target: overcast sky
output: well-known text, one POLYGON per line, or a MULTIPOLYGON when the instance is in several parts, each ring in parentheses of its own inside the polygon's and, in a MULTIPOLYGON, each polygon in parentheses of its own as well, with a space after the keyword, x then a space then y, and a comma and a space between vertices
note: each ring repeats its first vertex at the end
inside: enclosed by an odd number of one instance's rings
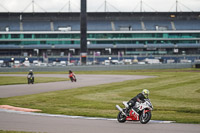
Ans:
MULTIPOLYGON (((33 10, 34 9, 34 12, 70 12, 79 12, 80 10, 80 0, 34 0, 34 8, 33 7, 32 0, 0 0, 0 12, 32 12, 33 10)), ((141 10, 140 5, 140 0, 87 0, 87 11, 90 12, 101 12, 105 11, 110 12, 114 11, 115 12, 133 12, 131 11, 137 12, 141 10)), ((144 12, 151 11, 159 11, 163 12, 176 11, 176 0, 142 0, 143 1, 142 11, 146 11, 144 12)), ((178 0, 178 11, 200 11, 200 0, 178 0)))

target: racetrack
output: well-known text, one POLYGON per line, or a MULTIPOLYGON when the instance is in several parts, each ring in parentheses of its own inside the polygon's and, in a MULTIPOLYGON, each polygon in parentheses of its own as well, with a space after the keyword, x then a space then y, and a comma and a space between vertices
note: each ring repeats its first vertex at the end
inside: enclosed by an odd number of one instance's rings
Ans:
MULTIPOLYGON (((32 85, 25 84, 17 85, 8 85, 0 86, 0 98, 1 98, 26 95, 39 93, 53 91, 68 89, 76 88, 80 87, 91 86, 102 84, 105 84, 115 82, 121 82, 127 80, 131 80, 149 78, 153 77, 155 76, 150 76, 130 75, 76 75, 78 81, 76 82, 71 83, 71 81, 66 81, 47 83, 40 83, 32 85)), ((38 77, 55 77, 68 78, 68 75, 62 74, 35 74, 35 79, 38 77)), ((20 74, 10 74, 8 75, 4 74, 0 74, 0 76, 22 76, 26 77, 28 75, 20 74)))
POLYGON ((186 124, 178 124, 174 123, 168 124, 163 124, 155 123, 151 122, 147 124, 141 124, 138 122, 134 122, 118 123, 117 121, 109 120, 96 120, 78 119, 61 117, 43 116, 37 116, 22 114, 13 113, 1 112, 0 110, 0 129, 6 130, 25 131, 43 132, 54 133, 147 133, 145 132, 152 133, 199 133, 200 129, 200 125, 186 124))
MULTIPOLYGON (((68 118, 70 117, 43 115, 34 115, 26 113, 26 114, 22 113, 10 112, 6 110, 0 110, 0 130, 28 131, 38 132, 59 133, 103 133, 120 133, 124 132, 129 133, 147 133, 145 132, 154 133, 200 133, 200 124, 178 124, 174 123, 166 124, 160 124, 156 122, 151 122, 144 125, 137 122, 133 122, 119 123, 115 120, 107 120, 103 119, 101 120, 95 119, 68 118)), ((52 83, 43 83, 31 85, 14 85, 0 86, 0 98, 16 96, 26 95, 58 90, 71 89, 79 87, 90 86, 109 83, 114 82, 122 82, 120 81, 139 79, 146 78, 150 78, 151 76, 122 75, 121 75, 77 75, 78 83, 72 83, 69 81, 58 82, 52 83)), ((35 75, 35 77, 39 76, 60 77, 66 77, 66 75, 60 75, 35 75)), ((17 76, 15 75, 9 75, 12 76, 17 76)), ((25 75, 19 75, 22 76, 27 76, 25 75)))

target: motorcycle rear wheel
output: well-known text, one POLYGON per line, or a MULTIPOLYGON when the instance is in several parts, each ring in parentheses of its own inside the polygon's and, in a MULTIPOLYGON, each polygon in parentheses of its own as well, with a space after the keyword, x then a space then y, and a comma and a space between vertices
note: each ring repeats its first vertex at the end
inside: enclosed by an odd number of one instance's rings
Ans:
POLYGON ((118 122, 123 123, 126 121, 126 116, 120 111, 118 114, 117 118, 118 122))
POLYGON ((30 84, 30 79, 28 79, 28 84, 30 84))
POLYGON ((151 118, 151 112, 147 112, 146 111, 145 116, 144 118, 142 114, 140 116, 140 122, 143 124, 145 124, 149 122, 151 118))

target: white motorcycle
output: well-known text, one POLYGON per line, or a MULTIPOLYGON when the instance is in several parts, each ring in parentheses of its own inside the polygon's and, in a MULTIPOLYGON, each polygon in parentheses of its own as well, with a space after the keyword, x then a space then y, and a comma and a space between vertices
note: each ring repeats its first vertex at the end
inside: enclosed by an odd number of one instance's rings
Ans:
POLYGON ((146 100, 142 103, 136 102, 135 106, 129 110, 128 114, 125 113, 125 111, 128 107, 128 106, 127 102, 123 102, 123 103, 125 107, 125 108, 122 109, 119 105, 116 105, 116 107, 120 112, 119 111, 118 116, 117 118, 118 122, 123 123, 126 121, 139 121, 143 124, 145 124, 149 122, 151 118, 152 114, 151 116, 151 111, 153 110, 153 106, 149 99, 144 99, 146 100))

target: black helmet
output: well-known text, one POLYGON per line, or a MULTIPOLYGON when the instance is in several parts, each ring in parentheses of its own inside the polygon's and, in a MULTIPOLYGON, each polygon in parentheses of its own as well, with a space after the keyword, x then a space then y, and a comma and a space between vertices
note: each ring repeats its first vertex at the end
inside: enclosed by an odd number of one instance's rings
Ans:
POLYGON ((72 73, 71 69, 70 71, 69 69, 69 73, 72 73))

